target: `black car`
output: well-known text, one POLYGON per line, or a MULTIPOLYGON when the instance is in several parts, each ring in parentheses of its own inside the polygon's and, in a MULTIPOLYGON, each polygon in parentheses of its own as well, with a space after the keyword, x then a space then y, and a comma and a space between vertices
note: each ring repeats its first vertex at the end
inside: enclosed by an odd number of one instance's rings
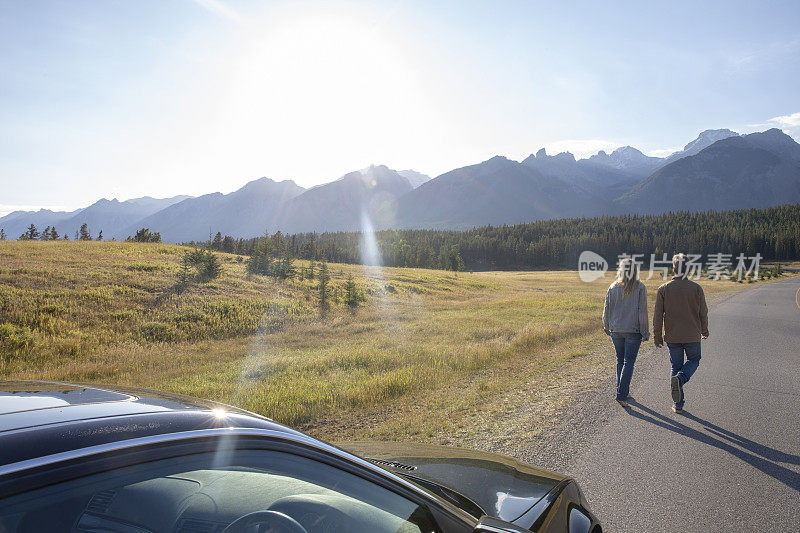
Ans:
POLYGON ((257 415, 220 404, 155 392, 35 381, 0 381, 0 532, 118 532, 122 533, 369 532, 416 533, 554 531, 601 532, 575 481, 495 454, 419 444, 367 443, 331 445, 257 415))

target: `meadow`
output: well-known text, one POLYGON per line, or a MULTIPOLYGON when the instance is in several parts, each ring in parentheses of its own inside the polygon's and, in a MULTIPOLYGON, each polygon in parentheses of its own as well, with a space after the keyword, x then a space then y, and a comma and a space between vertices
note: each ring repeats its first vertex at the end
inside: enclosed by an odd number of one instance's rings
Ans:
MULTIPOLYGON (((279 280, 247 273, 244 257, 219 253, 225 273, 214 281, 180 286, 176 280, 185 248, 176 245, 104 242, 7 242, 0 242, 0 377, 117 384, 145 387, 212 399, 254 411, 329 439, 406 438, 486 447, 484 442, 472 442, 487 424, 506 435, 536 430, 536 421, 552 414, 582 390, 588 376, 609 372, 611 357, 600 323, 603 297, 611 277, 583 284, 574 271, 545 271, 457 273, 433 270, 330 264, 332 307, 323 314, 318 305, 317 278, 279 280), (342 302, 343 285, 351 274, 366 297, 362 306, 352 311, 342 302), (537 405, 529 428, 498 415, 537 405)), ((744 287, 728 281, 703 281, 709 297, 744 287)), ((660 278, 647 281, 651 307, 660 278)), ((307 262, 295 261, 297 269, 308 267, 307 262)))

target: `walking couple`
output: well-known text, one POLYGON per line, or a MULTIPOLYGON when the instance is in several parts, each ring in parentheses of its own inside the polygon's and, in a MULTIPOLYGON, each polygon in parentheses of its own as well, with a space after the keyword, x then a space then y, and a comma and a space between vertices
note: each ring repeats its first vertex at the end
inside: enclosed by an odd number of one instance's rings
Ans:
MULTIPOLYGON (((662 348, 665 339, 669 350, 671 366, 670 387, 674 412, 681 413, 685 402, 683 388, 697 369, 701 358, 700 340, 708 338, 707 304, 701 286, 687 278, 687 259, 685 254, 676 254, 672 260, 674 276, 672 280, 660 286, 657 292, 654 315, 654 345, 662 348)), ((605 333, 610 335, 617 355, 617 389, 616 400, 624 407, 628 407, 629 390, 635 362, 641 343, 650 339, 647 305, 647 289, 639 279, 639 270, 637 264, 627 257, 620 262, 616 280, 609 287, 605 300, 603 312, 603 325, 605 333)))

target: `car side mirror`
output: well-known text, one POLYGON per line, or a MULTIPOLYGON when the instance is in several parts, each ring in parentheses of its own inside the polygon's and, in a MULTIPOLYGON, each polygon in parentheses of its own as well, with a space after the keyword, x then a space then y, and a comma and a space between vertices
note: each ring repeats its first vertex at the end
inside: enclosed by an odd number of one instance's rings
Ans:
POLYGON ((473 533, 529 533, 531 532, 512 523, 508 522, 493 517, 483 516, 473 531, 473 533))

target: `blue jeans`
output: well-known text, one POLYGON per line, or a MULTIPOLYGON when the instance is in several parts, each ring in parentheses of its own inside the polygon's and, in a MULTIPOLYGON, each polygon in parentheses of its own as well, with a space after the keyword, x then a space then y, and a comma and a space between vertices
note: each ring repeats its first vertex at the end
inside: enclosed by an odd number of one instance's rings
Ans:
MULTIPOLYGON (((671 369, 671 376, 678 376, 682 384, 686 384, 698 368, 701 357, 701 342, 693 342, 691 343, 667 343, 670 355, 671 369)), ((683 408, 685 400, 682 392, 680 402, 676 403, 676 407, 683 408)))
POLYGON ((642 340, 642 335, 638 333, 612 333, 611 336, 615 349, 617 357, 617 365, 616 369, 617 381, 617 390, 616 399, 623 400, 628 397, 630 384, 632 377, 635 362, 642 340))

